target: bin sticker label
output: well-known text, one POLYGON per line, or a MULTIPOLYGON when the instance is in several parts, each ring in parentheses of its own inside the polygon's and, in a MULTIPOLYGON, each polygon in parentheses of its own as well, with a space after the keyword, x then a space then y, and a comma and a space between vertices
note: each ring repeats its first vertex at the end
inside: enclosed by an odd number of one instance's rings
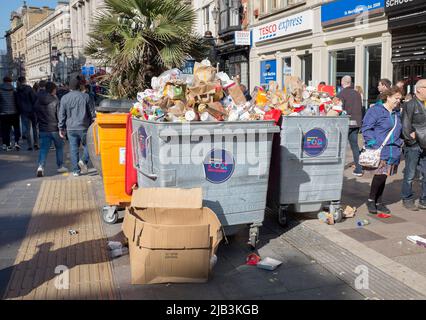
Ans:
POLYGON ((147 149, 146 142, 147 134, 145 128, 142 126, 141 126, 138 131, 139 152, 144 159, 146 159, 146 147, 147 149))
POLYGON ((304 136, 303 143, 303 148, 304 152, 310 156, 315 157, 320 155, 327 149, 328 141, 325 133, 323 129, 318 128, 314 128, 306 133, 304 136))
POLYGON ((226 182, 232 175, 234 171, 235 166, 235 162, 233 157, 228 151, 220 149, 212 149, 207 155, 204 161, 204 167, 206 178, 210 183, 218 184, 226 182))
POLYGON ((125 165, 126 155, 126 148, 120 147, 119 150, 119 164, 121 165, 125 165))

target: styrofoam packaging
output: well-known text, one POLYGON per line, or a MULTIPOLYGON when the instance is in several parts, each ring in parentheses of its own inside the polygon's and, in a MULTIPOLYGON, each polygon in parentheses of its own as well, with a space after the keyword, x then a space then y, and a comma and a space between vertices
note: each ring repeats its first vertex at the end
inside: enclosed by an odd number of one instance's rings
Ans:
POLYGON ((191 121, 197 121, 199 120, 199 116, 198 115, 195 111, 191 110, 188 110, 185 114, 185 119, 190 122, 191 121))
POLYGON ((108 248, 111 250, 121 249, 123 246, 121 242, 115 241, 109 241, 107 244, 108 248))
POLYGON ((271 271, 276 269, 278 266, 282 264, 282 262, 272 258, 267 257, 267 258, 261 260, 257 265, 257 267, 262 269, 269 270, 271 271))

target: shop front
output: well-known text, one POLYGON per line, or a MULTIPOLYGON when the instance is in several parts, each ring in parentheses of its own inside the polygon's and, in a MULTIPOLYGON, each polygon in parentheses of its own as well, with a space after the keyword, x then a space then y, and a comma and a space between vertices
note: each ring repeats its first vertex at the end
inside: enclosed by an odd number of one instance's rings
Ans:
POLYGON ((275 81, 282 87, 286 76, 293 75, 299 76, 305 83, 309 83, 314 80, 313 69, 313 61, 312 38, 314 26, 314 10, 307 10, 281 17, 277 16, 275 20, 265 23, 260 24, 252 28, 252 37, 253 45, 250 54, 250 63, 251 71, 250 88, 260 85, 266 88, 271 80, 275 81))
POLYGON ((377 95, 377 86, 380 79, 386 77, 391 78, 392 73, 391 54, 391 36, 388 30, 388 21, 384 12, 385 0, 364 0, 355 2, 343 0, 338 0, 322 5, 312 6, 307 10, 303 5, 297 9, 285 12, 270 22, 254 24, 252 28, 253 47, 250 54, 251 78, 251 88, 262 83, 260 79, 264 79, 265 65, 276 66, 276 80, 281 87, 285 77, 291 75, 299 77, 308 85, 317 85, 323 81, 330 85, 335 85, 338 92, 340 88, 340 81, 343 76, 349 75, 353 78, 354 84, 360 86, 364 92, 364 106, 376 101, 377 95))
POLYGON ((374 0, 352 1, 338 0, 321 6, 321 22, 323 29, 323 35, 327 49, 329 66, 328 83, 336 87, 338 93, 341 89, 341 79, 346 75, 351 76, 355 86, 361 87, 363 91, 363 104, 367 106, 375 102, 378 94, 377 86, 380 79, 390 77, 392 73, 392 67, 390 63, 391 41, 387 26, 387 20, 384 12, 385 0, 374 0))
POLYGON ((389 20, 389 29, 392 35, 392 61, 394 69, 393 78, 394 82, 404 80, 406 93, 415 93, 415 85, 418 80, 426 78, 426 1, 422 0, 406 0, 402 1, 396 0, 387 0, 385 10, 389 20))

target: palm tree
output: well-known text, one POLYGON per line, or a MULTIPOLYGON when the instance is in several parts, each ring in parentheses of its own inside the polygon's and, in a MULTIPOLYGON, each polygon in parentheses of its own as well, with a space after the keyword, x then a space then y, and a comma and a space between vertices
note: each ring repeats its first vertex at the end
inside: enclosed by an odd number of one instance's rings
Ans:
POLYGON ((170 68, 182 66, 185 59, 191 56, 196 59, 202 58, 207 48, 203 38, 193 32, 193 26, 196 18, 195 11, 181 0, 105 0, 105 6, 97 17, 93 30, 90 34, 91 39, 86 48, 86 54, 111 68, 111 72, 101 80, 109 87, 109 95, 113 98, 127 98, 134 99, 137 93, 149 87, 151 78, 170 68))

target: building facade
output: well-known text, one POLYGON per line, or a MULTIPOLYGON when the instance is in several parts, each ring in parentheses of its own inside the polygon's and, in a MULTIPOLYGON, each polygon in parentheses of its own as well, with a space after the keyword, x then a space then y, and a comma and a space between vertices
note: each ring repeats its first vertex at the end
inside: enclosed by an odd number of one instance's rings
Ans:
POLYGON ((47 17, 52 11, 52 9, 45 7, 40 8, 36 7, 29 7, 26 5, 11 13, 11 26, 10 30, 6 32, 6 39, 9 59, 12 63, 12 76, 17 77, 25 75, 25 67, 27 60, 27 45, 26 41, 27 31, 35 25, 47 17))
POLYGON ((426 79, 426 1, 422 0, 412 0, 410 1, 386 1, 386 5, 385 9, 389 19, 389 29, 392 35, 392 47, 393 81, 404 80, 406 92, 414 94, 416 82, 421 79, 426 79))
POLYGON ((27 79, 31 84, 41 80, 51 80, 55 82, 68 82, 73 66, 73 53, 71 41, 71 27, 69 6, 67 2, 59 2, 54 11, 42 21, 27 31, 27 62, 26 66, 27 74, 27 79))
POLYGON ((0 82, 6 76, 10 76, 10 60, 8 55, 6 51, 0 50, 0 82))
POLYGON ((257 85, 267 85, 268 80, 276 80, 280 86, 283 86, 285 76, 290 75, 298 76, 307 84, 316 85, 322 81, 335 86, 339 91, 341 78, 345 75, 352 75, 355 85, 360 85, 364 90, 364 105, 370 104, 377 96, 377 83, 380 78, 392 78, 393 69, 391 61, 392 43, 384 8, 385 0, 366 0, 352 1, 340 0, 332 1, 310 0, 251 0, 249 8, 253 43, 250 55, 251 81, 251 88, 257 85))
POLYGON ((214 0, 199 0, 193 2, 193 6, 197 16, 197 21, 195 27, 195 32, 201 35, 204 35, 206 31, 211 31, 214 38, 218 37, 217 36, 217 25, 214 20, 212 13, 216 3, 214 0))
POLYGON ((97 63, 84 55, 84 49, 90 39, 89 36, 92 26, 95 21, 96 14, 101 10, 104 5, 104 0, 71 0, 70 3, 71 25, 71 33, 73 50, 74 56, 79 66, 97 63))

